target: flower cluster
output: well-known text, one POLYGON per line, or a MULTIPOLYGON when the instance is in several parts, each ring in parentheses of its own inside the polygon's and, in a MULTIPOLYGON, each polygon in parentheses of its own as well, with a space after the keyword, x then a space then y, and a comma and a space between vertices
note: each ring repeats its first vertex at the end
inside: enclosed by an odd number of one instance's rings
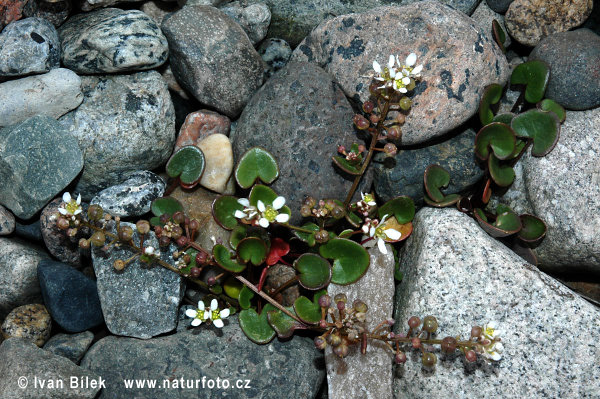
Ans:
POLYGON ((375 71, 374 79, 382 83, 382 86, 378 87, 379 89, 384 88, 391 88, 403 94, 414 88, 415 80, 420 78, 420 74, 423 68, 423 65, 419 65, 415 67, 417 56, 415 53, 410 53, 402 64, 397 56, 390 55, 387 66, 383 68, 380 65, 377 61, 373 61, 373 68, 375 71))
POLYGON ((222 328, 224 325, 223 319, 227 318, 231 314, 228 308, 220 310, 219 311, 217 299, 213 299, 211 302, 210 308, 206 309, 203 301, 198 301, 198 309, 190 309, 186 310, 185 315, 193 319, 190 326, 197 327, 202 323, 210 319, 213 325, 218 328, 222 328))
POLYGON ((258 199, 256 206, 250 205, 249 199, 243 198, 238 199, 238 203, 244 206, 244 211, 236 210, 234 214, 235 217, 243 220, 247 223, 255 225, 259 225, 264 228, 268 228, 270 224, 274 222, 281 223, 287 223, 289 220, 289 214, 280 212, 286 201, 284 197, 280 196, 275 198, 271 204, 266 204, 262 201, 258 199))
POLYGON ((400 239, 402 235, 400 232, 392 228, 386 228, 385 223, 389 216, 387 214, 382 217, 381 222, 376 219, 372 219, 366 218, 362 228, 363 233, 367 234, 370 238, 375 239, 379 250, 383 254, 387 254, 387 250, 385 244, 386 241, 396 241, 400 239))
POLYGON ((503 351, 503 345, 500 338, 501 331, 497 329, 497 324, 493 321, 488 323, 483 327, 482 332, 482 355, 487 359, 495 361, 499 361, 501 359, 501 355, 503 351))
POLYGON ((62 197, 63 202, 62 206, 57 209, 59 213, 64 216, 70 217, 78 215, 82 212, 81 201, 81 195, 79 194, 76 200, 72 198, 69 192, 65 192, 62 197))

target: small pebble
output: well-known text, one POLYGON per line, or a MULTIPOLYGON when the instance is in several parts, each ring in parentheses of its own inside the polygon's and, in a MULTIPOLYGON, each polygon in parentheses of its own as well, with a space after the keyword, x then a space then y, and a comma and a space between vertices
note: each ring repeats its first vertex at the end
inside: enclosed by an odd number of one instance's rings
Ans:
POLYGON ((2 324, 1 329, 2 334, 5 339, 15 337, 31 341, 41 348, 50 336, 52 321, 49 313, 44 305, 40 304, 30 304, 18 307, 11 311, 2 324))

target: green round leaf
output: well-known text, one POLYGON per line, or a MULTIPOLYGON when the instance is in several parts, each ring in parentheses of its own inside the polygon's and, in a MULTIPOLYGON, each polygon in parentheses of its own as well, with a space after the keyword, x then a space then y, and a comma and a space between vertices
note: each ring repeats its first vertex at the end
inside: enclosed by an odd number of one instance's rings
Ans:
POLYGON ((409 223, 413 220, 415 213, 415 206, 413 201, 410 197, 406 196, 399 196, 388 201, 380 207, 378 209, 378 214, 381 219, 385 214, 395 216, 396 220, 401 224, 409 223))
POLYGON ((205 167, 205 160, 204 155, 201 149, 193 145, 189 145, 181 148, 173 154, 167 163, 166 168, 167 174, 171 177, 179 177, 182 184, 189 188, 195 186, 200 180, 205 167))
POLYGON ((151 204, 151 211, 155 216, 150 219, 150 223, 154 226, 163 226, 163 223, 160 222, 159 217, 164 214, 172 215, 179 211, 184 211, 183 205, 176 199, 171 197, 162 197, 154 200, 151 204))
POLYGON ((483 229, 492 236, 497 238, 504 237, 517 233, 521 228, 520 218, 509 208, 502 205, 499 205, 497 209, 497 215, 494 223, 490 223, 484 212, 480 208, 476 208, 474 214, 475 218, 483 229))
POLYGON ((534 156, 541 157, 551 152, 558 141, 560 129, 560 123, 557 115, 553 112, 548 112, 540 111, 536 109, 532 109, 517 116, 512 120, 511 125, 513 129, 519 137, 524 137, 533 139, 533 147, 531 153, 534 156))
POLYGON ((427 196, 432 200, 436 202, 440 202, 444 200, 445 196, 440 190, 440 188, 446 188, 450 181, 450 175, 445 169, 438 165, 429 165, 426 169, 424 173, 424 185, 427 196))
POLYGON ((532 60, 519 65, 513 70, 510 81, 511 84, 521 84, 526 85, 525 92, 525 100, 531 103, 536 103, 542 99, 547 86, 550 74, 550 68, 545 62, 538 60, 532 60))
POLYGON ((490 175, 494 181, 498 186, 505 187, 510 186, 513 182, 515 178, 515 171, 511 166, 507 165, 501 165, 498 159, 494 154, 490 154, 488 161, 488 166, 490 175))
MULTIPOLYGON (((306 329, 306 326, 305 326, 294 319, 277 308, 273 310, 268 310, 267 313, 268 321, 271 326, 275 331, 277 333, 278 337, 283 339, 288 338, 293 335, 294 331, 298 329, 306 329)), ((294 307, 284 307, 293 314, 294 314, 294 307)))
POLYGON ((241 282, 234 277, 233 276, 229 276, 223 285, 223 287, 225 294, 232 298, 236 299, 238 298, 243 287, 245 287, 241 282))
POLYGON ((276 160, 269 152, 262 148, 258 147, 253 147, 242 156, 235 170, 234 175, 236 180, 241 187, 246 189, 250 188, 258 179, 264 183, 269 184, 276 180, 279 175, 279 169, 276 160))
POLYGON ((540 102, 536 104, 537 108, 542 111, 546 111, 555 113, 561 123, 565 121, 566 117, 566 112, 564 108, 558 103, 553 100, 549 99, 545 99, 540 102))
POLYGON ((518 234, 519 239, 529 244, 536 244, 540 242, 546 234, 547 228, 546 224, 542 220, 535 216, 528 214, 524 214, 520 216, 522 227, 518 234))
POLYGON ((355 213, 351 211, 348 211, 345 216, 347 221, 353 226, 358 228, 359 227, 362 225, 362 219, 355 213))
POLYGON ((308 324, 318 324, 321 319, 321 308, 318 303, 319 299, 322 295, 326 294, 326 290, 316 292, 311 302, 307 297, 302 296, 298 297, 294 303, 294 307, 296 315, 303 321, 308 324))
POLYGON ((238 244, 242 239, 246 238, 248 229, 246 225, 236 225, 231 232, 229 240, 229 245, 230 243, 231 248, 236 249, 238 244))
POLYGON ((458 202, 461 198, 462 197, 458 194, 452 194, 445 196, 443 200, 439 202, 436 202, 431 199, 426 195, 424 197, 424 202, 429 205, 435 207, 440 208, 449 206, 453 205, 458 202))
MULTIPOLYGON (((294 229, 294 234, 302 241, 306 243, 311 247, 313 247, 314 246, 316 242, 314 233, 308 233, 295 230, 294 229)), ((310 222, 307 223, 301 226, 301 228, 309 230, 316 232, 320 230, 319 226, 314 223, 310 222)))
POLYGON ((354 230, 350 229, 346 229, 339 233, 339 238, 347 238, 351 237, 354 233, 354 230))
POLYGON ((491 147, 491 149, 498 159, 506 159, 510 157, 514 151, 516 138, 515 134, 511 127, 503 123, 497 122, 493 122, 483 127, 478 133, 475 139, 475 154, 482 160, 488 159, 491 147))
POLYGON ((238 258, 245 262, 250 262, 254 265, 257 266, 263 263, 267 256, 268 252, 266 243, 262 239, 255 237, 249 237, 244 239, 239 242, 236 249, 238 258))
POLYGON ((249 309, 251 305, 251 300, 255 295, 255 294, 251 289, 244 285, 240 291, 240 292, 237 299, 239 304, 242 309, 249 309))
POLYGON ((497 84, 493 84, 486 86, 483 92, 479 107, 479 117, 482 125, 486 125, 493 121, 494 114, 492 110, 491 110, 490 106, 499 102, 501 98, 503 89, 501 85, 497 84))
POLYGON ((360 171, 361 165, 360 163, 352 163, 348 161, 345 157, 337 156, 333 156, 332 159, 335 164, 341 169, 345 172, 350 174, 353 175, 360 175, 360 171))
POLYGON ((299 281, 300 285, 309 290, 315 290, 323 288, 330 282, 332 275, 331 266, 327 260, 316 254, 310 253, 305 253, 295 260, 294 267, 299 272, 299 281))
POLYGON ((331 281, 336 284, 341 285, 347 285, 353 283, 362 277, 369 267, 370 259, 368 252, 362 246, 355 242, 348 239, 338 238, 330 240, 319 248, 320 255, 325 258, 334 260, 331 281))
POLYGON ((515 114, 509 112, 507 113, 502 113, 498 114, 493 118, 492 122, 498 122, 503 123, 509 126, 511 122, 515 115, 515 114))
POLYGON ((230 272, 235 273, 239 273, 245 269, 246 265, 239 263, 231 258, 231 253, 224 245, 218 244, 213 247, 213 256, 218 265, 224 269, 230 272))
POLYGON ((272 305, 268 304, 264 306, 260 315, 253 309, 245 309, 240 312, 238 318, 241 329, 250 340, 258 344, 265 344, 271 341, 275 337, 276 333, 268 322, 268 311, 275 309, 272 305))
POLYGON ((236 210, 243 211, 244 206, 238 202, 237 198, 229 195, 220 195, 213 201, 212 210, 213 217, 220 226, 227 230, 233 230, 238 224, 238 219, 234 215, 236 210))

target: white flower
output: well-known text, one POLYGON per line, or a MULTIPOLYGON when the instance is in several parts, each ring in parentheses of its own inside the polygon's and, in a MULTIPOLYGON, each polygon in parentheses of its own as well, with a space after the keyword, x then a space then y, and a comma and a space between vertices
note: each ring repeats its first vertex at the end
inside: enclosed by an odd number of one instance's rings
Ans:
POLYGON ((497 329, 497 324, 495 321, 491 321, 489 322, 483 326, 483 335, 487 338, 491 340, 493 340, 502 335, 502 331, 497 329))
POLYGON ((372 195, 368 193, 366 194, 361 192, 362 203, 363 202, 369 206, 375 206, 377 205, 373 195, 372 195))
POLYGON ((79 214, 82 212, 81 201, 81 195, 79 194, 76 200, 72 198, 69 192, 65 192, 62 197, 63 202, 65 207, 58 207, 58 211, 61 215, 70 216, 74 216, 79 214))
POLYGON ((501 355, 503 352, 503 346, 501 342, 500 335, 502 335, 502 331, 497 329, 497 322, 492 321, 484 325, 483 330, 484 342, 482 355, 489 360, 498 361, 501 359, 501 355), (486 341, 488 342, 486 345, 486 341))
POLYGON ((155 251, 154 247, 150 246, 144 248, 144 254, 149 256, 153 256, 155 252, 155 251))
POLYGON ((218 303, 216 299, 211 300, 211 304, 209 316, 216 328, 222 328, 224 325, 223 320, 229 316, 230 312, 228 308, 221 310, 218 309, 218 303))
POLYGON ((373 61, 373 68, 375 72, 374 79, 384 83, 378 89, 389 87, 403 94, 408 92, 408 88, 412 83, 414 85, 414 80, 418 79, 423 68, 423 65, 419 65, 415 67, 417 56, 415 53, 410 53, 403 64, 397 56, 390 55, 386 68, 381 68, 381 65, 377 61, 373 61))
MULTIPOLYGON (((383 254, 387 254, 387 250, 385 246, 386 239, 387 240, 395 241, 401 239, 401 233, 395 229, 389 228, 385 228, 384 224, 389 215, 385 214, 379 223, 376 221, 371 222, 371 225, 368 231, 369 236, 377 239, 377 244, 379 251, 383 254)), ((365 226, 363 226, 363 231, 365 231, 365 226)))
POLYGON ((289 215, 285 213, 280 213, 279 211, 285 204, 285 197, 279 196, 273 200, 272 204, 266 204, 259 199, 256 206, 250 205, 249 200, 244 198, 237 201, 244 206, 244 211, 236 210, 234 216, 239 219, 243 219, 249 221, 253 221, 254 224, 257 224, 264 228, 268 227, 270 223, 274 222, 283 223, 287 223, 289 219, 289 215))
MULTIPOLYGON (((195 327, 199 326, 202 322, 207 320, 210 316, 210 312, 205 310, 205 306, 203 301, 198 301, 198 309, 190 309, 186 310, 185 315, 188 317, 193 318, 191 325, 195 327)), ((215 301, 217 300, 212 300, 215 301)))
POLYGON ((487 359, 494 361, 498 361, 501 360, 502 355, 503 351, 503 346, 501 342, 495 341, 489 345, 484 347, 484 352, 483 350, 482 356, 487 359))

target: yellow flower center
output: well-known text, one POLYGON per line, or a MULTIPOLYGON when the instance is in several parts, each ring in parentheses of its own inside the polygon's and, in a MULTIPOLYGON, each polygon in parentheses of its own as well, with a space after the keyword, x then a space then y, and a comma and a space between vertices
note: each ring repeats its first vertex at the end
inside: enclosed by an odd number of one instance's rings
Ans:
POLYGON ((272 205, 268 205, 263 213, 263 215, 269 222, 273 222, 277 216, 278 215, 278 211, 274 209, 272 205))
POLYGON ((491 328, 492 327, 487 327, 485 330, 484 334, 491 337, 493 336, 495 329, 491 328))
POLYGON ((375 233, 375 237, 385 239, 387 239, 387 235, 385 234, 385 230, 384 226, 380 226, 376 228, 375 233))
POLYGON ((197 311, 196 318, 201 319, 199 320, 204 320, 204 317, 205 311, 201 310, 198 309, 197 311))
POLYGON ((79 208, 80 207, 75 200, 71 200, 66 204, 65 209, 69 214, 73 215, 79 208))
POLYGON ((215 320, 220 319, 220 311, 217 309, 212 311, 212 315, 211 316, 212 320, 215 320))
POLYGON ((365 203, 374 202, 374 199, 372 195, 370 194, 366 194, 363 199, 365 203))

